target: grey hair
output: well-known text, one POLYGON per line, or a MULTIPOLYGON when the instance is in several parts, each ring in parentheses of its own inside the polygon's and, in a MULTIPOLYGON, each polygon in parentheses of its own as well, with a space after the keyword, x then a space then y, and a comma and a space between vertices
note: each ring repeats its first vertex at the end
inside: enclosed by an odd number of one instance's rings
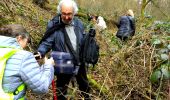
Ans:
POLYGON ((18 36, 21 36, 23 38, 27 38, 29 42, 31 42, 31 38, 30 35, 23 26, 24 25, 18 24, 10 24, 0 27, 0 35, 7 36, 15 38, 18 36))
POLYGON ((57 13, 61 14, 61 8, 62 4, 70 2, 71 3, 74 10, 74 15, 78 13, 78 8, 77 3, 73 0, 61 0, 58 5, 57 8, 57 13))

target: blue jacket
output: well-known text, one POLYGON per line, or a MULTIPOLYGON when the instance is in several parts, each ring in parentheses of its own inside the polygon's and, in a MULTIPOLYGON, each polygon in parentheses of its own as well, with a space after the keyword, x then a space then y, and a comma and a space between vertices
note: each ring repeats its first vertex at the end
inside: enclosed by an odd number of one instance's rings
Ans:
MULTIPOLYGON (((40 52, 42 56, 43 56, 52 49, 52 51, 67 52, 69 52, 66 49, 66 45, 64 39, 64 35, 62 30, 64 29, 65 31, 65 28, 61 28, 53 32, 53 34, 52 34, 46 38, 46 39, 42 41, 40 45, 39 44, 38 52, 40 52)), ((78 18, 74 17, 73 22, 72 21, 74 28, 74 29, 76 36, 78 36, 77 40, 78 38, 79 40, 78 39, 79 43, 77 43, 77 47, 79 52, 77 53, 79 54, 81 50, 80 51, 83 40, 84 32, 84 27, 82 23, 78 18)), ((47 30, 51 28, 52 27, 57 24, 62 23, 60 16, 58 16, 60 15, 56 16, 51 20, 49 21, 47 26, 47 30)))
MULTIPOLYGON (((27 88, 31 89, 33 92, 38 93, 47 93, 48 91, 48 89, 54 77, 54 69, 53 65, 45 64, 41 66, 39 66, 39 65, 35 59, 34 55, 30 52, 23 50, 19 50, 21 51, 16 52, 12 57, 8 59, 6 64, 6 68, 4 72, 3 81, 3 85, 2 85, 5 92, 11 92, 13 93, 17 88, 19 86, 24 83, 25 85, 26 83, 27 88)), ((0 45, 3 46, 9 46, 14 48, 21 49, 21 48, 16 39, 16 38, 9 37, 3 36, 0 35, 0 45)), ((27 90, 25 90, 14 96, 14 100, 17 100, 25 95, 26 91, 27 90)))
POLYGON ((126 37, 133 36, 135 32, 135 22, 133 17, 129 16, 122 16, 121 15, 120 20, 117 26, 118 26, 118 30, 116 35, 121 38, 122 37, 126 37))

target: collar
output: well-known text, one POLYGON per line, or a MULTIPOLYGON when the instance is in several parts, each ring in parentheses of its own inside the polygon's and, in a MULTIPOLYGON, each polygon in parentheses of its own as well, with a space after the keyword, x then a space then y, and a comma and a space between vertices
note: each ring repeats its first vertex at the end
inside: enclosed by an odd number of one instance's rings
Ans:
POLYGON ((69 24, 64 25, 67 27, 68 26, 74 26, 74 21, 72 20, 73 21, 69 24))

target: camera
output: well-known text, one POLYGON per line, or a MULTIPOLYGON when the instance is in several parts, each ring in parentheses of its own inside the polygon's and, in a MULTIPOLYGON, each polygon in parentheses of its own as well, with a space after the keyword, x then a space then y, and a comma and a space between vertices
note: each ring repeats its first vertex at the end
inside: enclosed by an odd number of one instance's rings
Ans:
POLYGON ((39 53, 40 52, 35 52, 33 53, 36 60, 42 59, 41 58, 41 57, 39 53))

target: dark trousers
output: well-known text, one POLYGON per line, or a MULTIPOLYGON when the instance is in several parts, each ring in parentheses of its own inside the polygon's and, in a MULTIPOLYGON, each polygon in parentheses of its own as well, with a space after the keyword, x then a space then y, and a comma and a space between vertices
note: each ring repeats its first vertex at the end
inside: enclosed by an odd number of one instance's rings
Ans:
MULTIPOLYGON (((57 82, 56 80, 57 88, 57 99, 60 100, 67 100, 65 96, 67 93, 67 89, 70 81, 73 76, 72 75, 64 74, 58 74, 57 77, 57 82)), ((90 89, 89 84, 87 77, 85 66, 80 66, 79 70, 77 75, 75 75, 77 82, 79 86, 79 90, 82 91, 81 93, 83 97, 84 95, 85 100, 89 100, 89 96, 88 94, 90 89)))

